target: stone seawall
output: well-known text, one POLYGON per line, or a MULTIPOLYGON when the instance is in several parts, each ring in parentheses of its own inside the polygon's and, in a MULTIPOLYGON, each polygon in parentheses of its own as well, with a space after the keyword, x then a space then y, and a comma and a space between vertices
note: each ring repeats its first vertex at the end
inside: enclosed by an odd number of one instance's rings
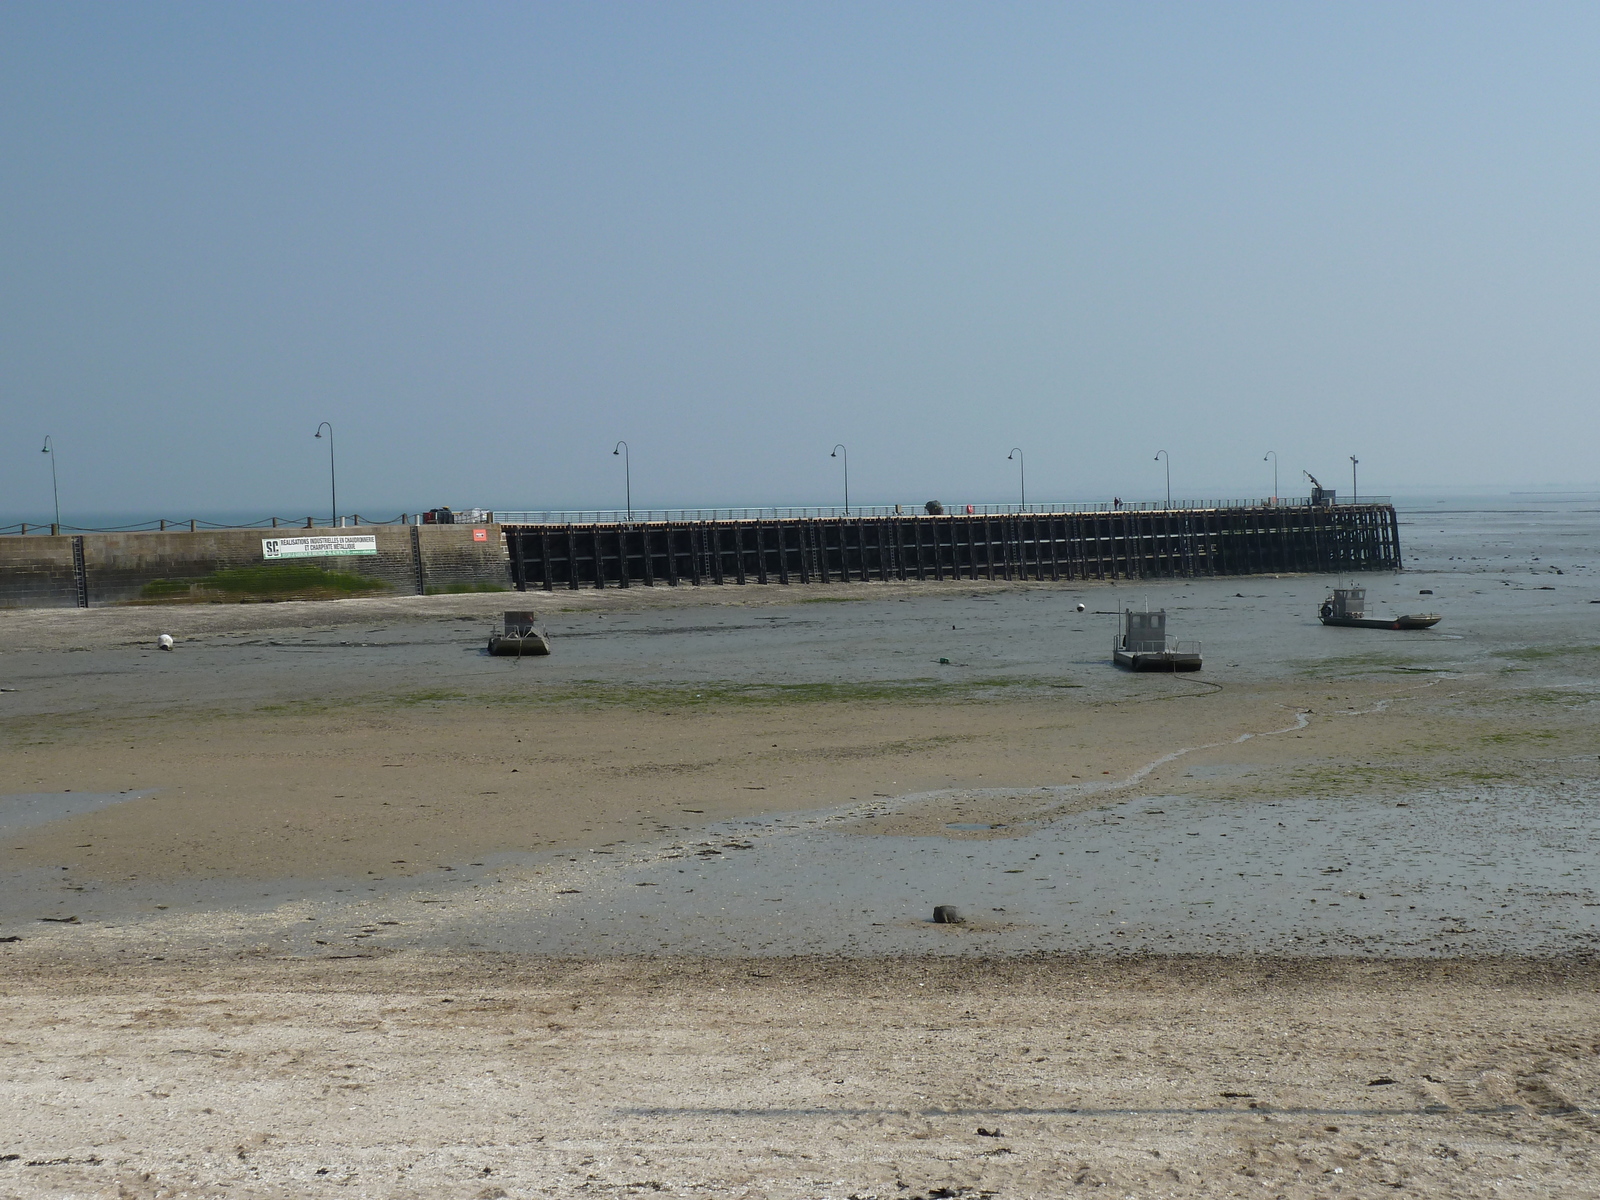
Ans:
MULTIPOLYGON (((179 531, 0 537, 0 607, 48 607, 97 606, 138 600, 150 582, 198 580, 219 570, 263 565, 263 539, 327 534, 336 531, 283 528, 192 532, 179 531)), ((464 586, 511 586, 504 535, 497 524, 480 525, 360 526, 338 532, 375 538, 378 554, 306 558, 295 562, 372 577, 396 593, 413 594, 464 586)))

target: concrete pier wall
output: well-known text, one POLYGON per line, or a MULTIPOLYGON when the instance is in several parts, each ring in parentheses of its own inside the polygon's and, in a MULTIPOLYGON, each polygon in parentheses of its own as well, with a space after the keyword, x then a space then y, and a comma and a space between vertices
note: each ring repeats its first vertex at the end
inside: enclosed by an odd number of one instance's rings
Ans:
POLYGON ((463 586, 511 586, 505 540, 499 525, 360 526, 338 530, 268 529, 115 533, 0 538, 0 607, 91 607, 140 600, 147 585, 159 580, 179 582, 199 580, 219 570, 263 565, 263 539, 337 533, 375 537, 378 554, 306 558, 294 562, 375 578, 393 593, 414 594, 463 586))

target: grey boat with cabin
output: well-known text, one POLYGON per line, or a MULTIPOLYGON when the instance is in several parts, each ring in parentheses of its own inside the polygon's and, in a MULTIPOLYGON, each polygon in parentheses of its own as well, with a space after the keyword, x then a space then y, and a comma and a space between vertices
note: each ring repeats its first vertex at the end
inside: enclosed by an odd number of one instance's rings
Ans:
POLYGON ((1201 644, 1197 641, 1177 641, 1166 636, 1166 610, 1138 612, 1124 610, 1122 628, 1113 644, 1113 660, 1116 665, 1135 671, 1198 671, 1202 667, 1201 644))
POLYGON ((1319 620, 1325 625, 1330 625, 1399 630, 1430 628, 1442 619, 1439 614, 1412 614, 1389 618, 1367 617, 1364 611, 1365 588, 1335 588, 1319 608, 1319 620))

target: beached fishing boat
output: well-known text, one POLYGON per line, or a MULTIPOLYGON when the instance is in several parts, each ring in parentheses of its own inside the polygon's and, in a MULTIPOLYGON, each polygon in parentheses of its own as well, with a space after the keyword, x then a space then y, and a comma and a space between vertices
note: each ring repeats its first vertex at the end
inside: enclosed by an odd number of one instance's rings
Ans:
POLYGON ((1428 629, 1443 619, 1437 614, 1412 614, 1389 618, 1367 617, 1364 612, 1365 588, 1335 588, 1319 608, 1319 620, 1325 625, 1332 625, 1400 630, 1405 629, 1428 629))
POLYGON ((504 628, 502 633, 491 635, 488 642, 488 653, 497 656, 512 656, 516 657, 549 655, 551 651, 547 633, 537 625, 536 614, 530 612, 508 611, 504 615, 504 628))
POLYGON ((1117 665, 1134 671, 1192 671, 1202 669, 1201 648, 1199 641, 1176 641, 1166 636, 1166 614, 1164 610, 1139 612, 1125 609, 1121 631, 1113 643, 1113 662, 1117 665))

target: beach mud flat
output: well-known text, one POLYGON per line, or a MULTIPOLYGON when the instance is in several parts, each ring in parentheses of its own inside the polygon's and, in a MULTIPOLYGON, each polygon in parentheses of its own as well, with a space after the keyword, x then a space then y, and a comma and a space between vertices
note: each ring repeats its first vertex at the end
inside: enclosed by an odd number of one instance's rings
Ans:
POLYGON ((143 958, 213 952, 303 956, 463 949, 557 957, 678 955, 743 957, 928 955, 979 958, 1046 953, 1423 958, 1528 956, 1585 959, 1600 956, 1600 889, 1594 876, 1600 839, 1600 783, 1585 780, 1374 796, 1225 799, 1137 794, 1116 780, 1085 796, 1069 789, 965 790, 706 825, 683 837, 532 853, 502 852, 408 876, 107 882, 48 867, 12 871, 7 881, 8 928, 41 947, 143 958), (993 814, 1007 805, 1015 815, 1007 822, 948 820, 923 833, 928 807, 944 818, 993 814), (940 904, 956 908, 958 922, 935 922, 940 904))
POLYGON ((1052 1195, 1077 1187, 1179 1195, 1587 1194, 1596 1102, 1594 1014, 1600 609, 1582 520, 1431 513, 1406 548, 1418 571, 1366 581, 1373 606, 1440 608, 1447 622, 1416 634, 1322 628, 1313 615, 1330 579, 1229 579, 1118 585, 668 589, 518 596, 544 612, 556 653, 520 664, 482 653, 504 596, 1 615, 0 888, 5 1110, 27 1114, 0 1147, 0 1195, 407 1194, 1052 1195), (1148 600, 1208 646, 1199 677, 1128 677, 1107 664, 1113 611, 1148 600), (933 905, 955 905, 965 922, 934 925, 933 905))

